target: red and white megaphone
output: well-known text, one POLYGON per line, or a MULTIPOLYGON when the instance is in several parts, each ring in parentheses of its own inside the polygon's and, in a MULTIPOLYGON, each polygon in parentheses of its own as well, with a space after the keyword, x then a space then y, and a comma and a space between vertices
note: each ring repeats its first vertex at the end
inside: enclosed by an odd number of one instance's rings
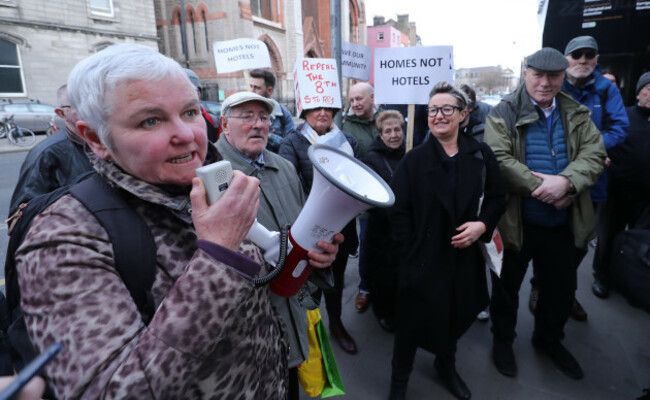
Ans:
POLYGON ((271 282, 270 287, 273 292, 282 296, 292 296, 298 292, 310 275, 312 268, 308 263, 307 251, 318 248, 316 243, 321 240, 330 241, 335 233, 340 232, 354 217, 372 207, 388 207, 394 204, 394 194, 384 180, 366 165, 342 151, 328 146, 315 144, 309 148, 308 153, 314 168, 314 176, 310 194, 301 212, 289 231, 289 239, 292 247, 289 253, 283 270, 278 277, 271 282))
MULTIPOLYGON (((313 181, 311 191, 301 212, 289 231, 289 241, 290 249, 283 270, 270 284, 271 290, 278 295, 287 297, 295 295, 310 276, 313 267, 309 265, 307 254, 309 250, 319 250, 317 244, 320 240, 331 241, 334 234, 341 231, 355 216, 373 207, 391 207, 395 200, 393 192, 383 179, 371 169, 358 160, 342 151, 325 145, 315 144, 308 149, 308 155, 314 167, 313 181)), ((266 261, 273 265, 277 265, 280 245, 278 232, 271 232, 256 221, 246 236, 263 250, 266 261)), ((210 198, 211 189, 207 186, 217 187, 219 191, 225 190, 225 184, 205 184, 210 198)), ((201 175, 202 170, 212 166, 198 168, 197 173, 205 182, 210 180, 201 175)))

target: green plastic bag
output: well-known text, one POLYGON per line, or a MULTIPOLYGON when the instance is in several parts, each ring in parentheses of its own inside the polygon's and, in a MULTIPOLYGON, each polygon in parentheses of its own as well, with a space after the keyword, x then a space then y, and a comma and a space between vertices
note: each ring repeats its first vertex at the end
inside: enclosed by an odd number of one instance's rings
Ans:
POLYGON ((317 332, 317 327, 321 322, 321 318, 319 309, 307 310, 308 326, 308 332, 309 352, 308 359, 298 366, 298 378, 305 393, 311 397, 315 397, 321 394, 327 380, 324 364, 322 356, 320 343, 317 332))
POLYGON ((323 364, 326 371, 326 380, 325 385, 321 393, 321 398, 326 398, 338 395, 344 395, 345 391, 343 385, 327 333, 322 320, 316 325, 323 359, 323 364))

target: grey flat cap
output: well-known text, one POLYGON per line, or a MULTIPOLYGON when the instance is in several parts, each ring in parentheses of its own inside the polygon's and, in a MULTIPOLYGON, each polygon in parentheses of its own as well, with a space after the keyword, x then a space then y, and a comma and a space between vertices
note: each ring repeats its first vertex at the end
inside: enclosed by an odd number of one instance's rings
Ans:
POLYGON ((565 57, 558 50, 548 47, 539 50, 531 55, 527 59, 527 67, 540 71, 553 72, 564 71, 569 65, 569 63, 565 57))
POLYGON ((580 36, 572 39, 567 45, 565 49, 564 55, 567 56, 572 52, 579 49, 592 49, 598 52, 598 45, 596 41, 593 37, 589 36, 580 36))
POLYGON ((257 101, 263 104, 269 113, 273 112, 274 103, 269 99, 252 92, 239 92, 233 94, 227 98, 225 100, 222 104, 221 113, 223 115, 227 114, 229 109, 251 101, 257 101))
POLYGON ((636 89, 636 93, 638 96, 638 94, 646 85, 650 84, 650 72, 645 72, 647 73, 642 74, 637 83, 636 89))

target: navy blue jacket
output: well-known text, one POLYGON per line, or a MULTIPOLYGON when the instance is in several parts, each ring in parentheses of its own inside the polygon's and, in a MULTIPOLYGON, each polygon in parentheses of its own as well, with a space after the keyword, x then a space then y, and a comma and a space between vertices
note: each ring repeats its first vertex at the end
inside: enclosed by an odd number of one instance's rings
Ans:
MULTIPOLYGON (((591 111, 591 119, 600 131, 607 151, 625 140, 629 126, 628 118, 619 89, 603 76, 598 65, 593 74, 593 78, 583 88, 577 88, 565 77, 562 89, 571 95, 575 100, 588 107, 591 111), (600 102, 605 99, 604 107, 600 102)), ((599 202, 606 201, 607 174, 603 173, 591 189, 592 201, 599 202)))

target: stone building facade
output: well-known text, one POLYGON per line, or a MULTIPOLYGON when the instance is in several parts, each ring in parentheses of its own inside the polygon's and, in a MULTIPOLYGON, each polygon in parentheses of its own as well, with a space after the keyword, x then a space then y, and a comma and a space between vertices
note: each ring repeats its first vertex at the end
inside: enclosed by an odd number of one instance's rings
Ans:
POLYGON ((0 99, 16 101, 31 99, 56 105, 56 90, 67 81, 67 76, 77 62, 99 50, 116 43, 138 43, 158 49, 153 1, 103 0, 0 0, 0 99))
MULTIPOLYGON (((277 79, 276 89, 273 96, 289 109, 293 109, 294 94, 293 69, 296 59, 303 57, 329 58, 331 46, 330 33, 330 2, 310 0, 242 0, 238 1, 220 0, 183 0, 185 15, 185 30, 182 23, 181 0, 154 0, 160 51, 194 70, 200 78, 204 87, 204 96, 206 100, 219 101, 233 93, 248 89, 246 83, 246 71, 220 74, 213 58, 213 42, 245 38, 257 39, 265 43, 269 51, 273 71, 277 79)), ((342 2, 342 40, 365 44, 365 1, 351 0, 342 2)))

